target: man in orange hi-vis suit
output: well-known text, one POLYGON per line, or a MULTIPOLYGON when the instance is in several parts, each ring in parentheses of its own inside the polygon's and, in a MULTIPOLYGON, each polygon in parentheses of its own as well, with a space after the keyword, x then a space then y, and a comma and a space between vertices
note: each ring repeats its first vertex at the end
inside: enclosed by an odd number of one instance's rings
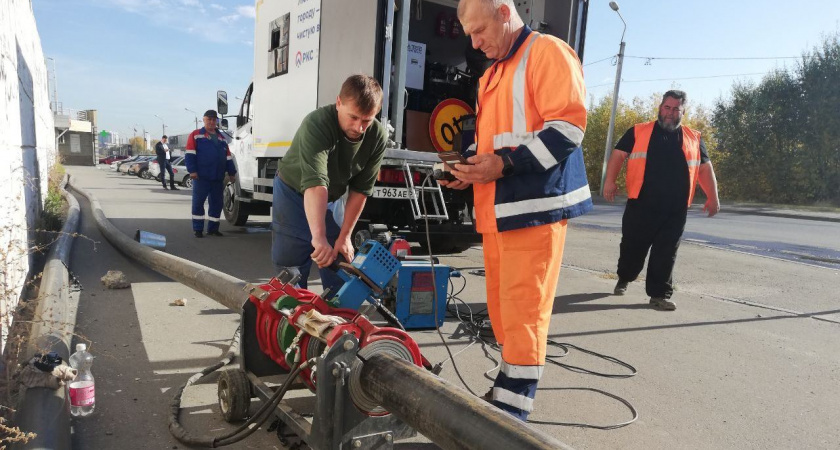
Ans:
POLYGON ((565 241, 567 219, 586 214, 592 207, 581 146, 586 124, 585 91, 581 63, 574 51, 558 38, 534 32, 522 22, 511 0, 461 0, 457 14, 473 46, 495 61, 480 79, 477 106, 475 155, 468 158, 469 165, 459 164, 453 172, 458 181, 440 183, 456 190, 473 184, 477 232, 482 233, 486 275, 488 310, 496 340, 502 347, 503 362, 490 396, 494 405, 525 421, 532 408, 536 389, 544 367, 548 331, 565 241))

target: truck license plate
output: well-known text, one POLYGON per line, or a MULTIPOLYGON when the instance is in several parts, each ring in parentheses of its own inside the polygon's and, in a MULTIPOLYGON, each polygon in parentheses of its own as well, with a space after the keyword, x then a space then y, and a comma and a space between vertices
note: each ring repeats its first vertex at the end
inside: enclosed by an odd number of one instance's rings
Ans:
POLYGON ((376 198, 401 199, 409 199, 409 192, 407 188, 385 187, 375 186, 374 188, 373 197, 376 198))

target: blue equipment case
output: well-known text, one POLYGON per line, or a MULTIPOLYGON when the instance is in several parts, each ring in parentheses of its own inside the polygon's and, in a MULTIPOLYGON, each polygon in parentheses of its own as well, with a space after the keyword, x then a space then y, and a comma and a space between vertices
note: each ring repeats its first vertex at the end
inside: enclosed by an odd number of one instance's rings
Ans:
POLYGON ((397 273, 398 279, 397 283, 396 304, 394 313, 406 329, 427 329, 442 325, 446 314, 447 288, 451 270, 447 265, 434 264, 434 286, 433 281, 431 264, 426 261, 403 261, 397 273))

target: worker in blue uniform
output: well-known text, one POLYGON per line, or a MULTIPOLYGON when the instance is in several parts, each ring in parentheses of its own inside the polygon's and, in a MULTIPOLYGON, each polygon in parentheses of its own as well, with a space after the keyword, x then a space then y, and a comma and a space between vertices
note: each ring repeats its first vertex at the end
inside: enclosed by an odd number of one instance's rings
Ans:
POLYGON ((213 110, 207 110, 203 117, 204 127, 190 133, 185 150, 185 160, 186 166, 193 183, 192 204, 192 223, 195 237, 200 238, 204 236, 205 217, 204 204, 208 200, 207 221, 207 234, 213 236, 223 236, 219 229, 220 216, 223 203, 223 192, 225 185, 225 173, 227 173, 231 183, 236 183, 236 169, 227 142, 217 128, 218 114, 213 110))

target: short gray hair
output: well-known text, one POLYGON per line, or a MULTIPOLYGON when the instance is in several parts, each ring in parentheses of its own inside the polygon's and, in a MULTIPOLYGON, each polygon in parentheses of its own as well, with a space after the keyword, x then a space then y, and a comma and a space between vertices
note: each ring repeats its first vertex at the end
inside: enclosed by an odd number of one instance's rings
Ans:
MULTIPOLYGON (((479 2, 490 12, 495 12, 503 4, 508 6, 511 10, 515 12, 516 8, 513 0, 474 0, 479 2)), ((460 0, 459 2, 458 9, 459 13, 461 11, 462 5, 466 3, 466 0, 460 0)))
POLYGON ((663 104, 666 98, 671 98, 675 99, 680 100, 680 105, 683 106, 687 103, 688 99, 687 98, 687 93, 681 90, 668 90, 663 96, 661 104, 663 104))

